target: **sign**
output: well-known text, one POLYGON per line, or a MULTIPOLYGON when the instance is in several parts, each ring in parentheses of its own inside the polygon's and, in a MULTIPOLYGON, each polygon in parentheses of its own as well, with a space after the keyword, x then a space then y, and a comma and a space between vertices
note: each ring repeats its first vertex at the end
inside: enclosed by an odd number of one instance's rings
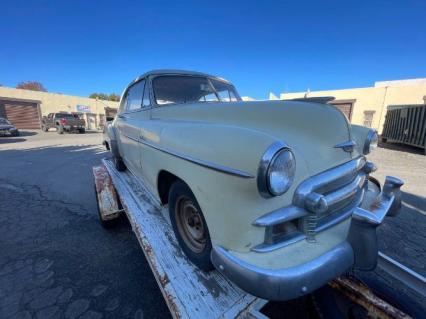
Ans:
POLYGON ((90 107, 91 106, 81 105, 76 105, 77 112, 91 113, 89 112, 91 112, 90 107))

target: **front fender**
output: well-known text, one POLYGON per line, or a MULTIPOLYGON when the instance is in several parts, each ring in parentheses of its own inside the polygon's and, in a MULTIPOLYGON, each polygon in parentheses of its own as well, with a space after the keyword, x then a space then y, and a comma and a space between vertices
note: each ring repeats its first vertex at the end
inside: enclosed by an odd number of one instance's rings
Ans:
POLYGON ((366 139, 367 141, 367 136, 370 130, 371 129, 360 125, 352 124, 351 125, 351 135, 352 139, 356 142, 355 151, 360 155, 364 154, 363 153, 364 146, 366 139))
POLYGON ((110 149, 114 156, 118 158, 121 158, 117 140, 116 129, 114 126, 114 120, 112 123, 108 123, 107 126, 107 133, 108 137, 110 140, 110 149))
POLYGON ((284 195, 267 199, 262 197, 257 188, 257 172, 261 158, 268 147, 278 140, 274 137, 258 131, 237 126, 187 122, 168 121, 167 123, 155 123, 162 127, 158 135, 143 132, 147 142, 154 144, 157 148, 142 143, 142 159, 145 164, 145 171, 150 182, 155 185, 160 171, 165 170, 179 177, 190 187, 203 211, 213 243, 237 251, 249 251, 251 247, 264 241, 264 228, 252 226, 252 222, 262 215, 291 203, 294 190, 300 180, 306 177, 306 172, 302 159, 297 170, 294 184, 284 195), (248 173, 248 177, 233 175, 198 164, 194 161, 159 150, 158 148, 175 151, 192 159, 200 160, 248 173), (150 165, 149 170, 146 165, 150 165))

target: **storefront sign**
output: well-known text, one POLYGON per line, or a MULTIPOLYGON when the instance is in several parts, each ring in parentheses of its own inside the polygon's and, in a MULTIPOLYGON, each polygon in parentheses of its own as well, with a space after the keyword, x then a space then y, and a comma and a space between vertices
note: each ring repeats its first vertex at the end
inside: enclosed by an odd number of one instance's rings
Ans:
POLYGON ((91 113, 89 112, 91 112, 90 107, 91 106, 81 105, 76 105, 77 112, 91 113))

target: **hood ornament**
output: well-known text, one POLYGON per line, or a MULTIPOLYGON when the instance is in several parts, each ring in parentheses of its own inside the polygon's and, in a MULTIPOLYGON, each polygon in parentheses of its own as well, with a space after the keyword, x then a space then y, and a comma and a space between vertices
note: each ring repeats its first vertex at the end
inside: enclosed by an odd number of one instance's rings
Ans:
POLYGON ((357 144, 354 140, 349 140, 338 144, 333 147, 335 148, 339 148, 343 149, 343 151, 350 153, 352 152, 354 148, 357 144))

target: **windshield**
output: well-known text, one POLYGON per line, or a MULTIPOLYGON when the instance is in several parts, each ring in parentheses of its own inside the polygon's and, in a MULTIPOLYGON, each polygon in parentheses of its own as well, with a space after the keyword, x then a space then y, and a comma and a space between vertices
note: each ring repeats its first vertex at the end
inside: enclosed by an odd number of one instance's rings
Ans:
POLYGON ((195 76, 171 75, 169 76, 159 76, 153 79, 153 84, 154 96, 158 105, 181 103, 208 102, 228 102, 240 100, 239 96, 234 87, 228 83, 214 79, 210 79, 206 77, 195 76))
POLYGON ((11 123, 7 120, 3 118, 0 118, 0 125, 11 125, 11 123))

